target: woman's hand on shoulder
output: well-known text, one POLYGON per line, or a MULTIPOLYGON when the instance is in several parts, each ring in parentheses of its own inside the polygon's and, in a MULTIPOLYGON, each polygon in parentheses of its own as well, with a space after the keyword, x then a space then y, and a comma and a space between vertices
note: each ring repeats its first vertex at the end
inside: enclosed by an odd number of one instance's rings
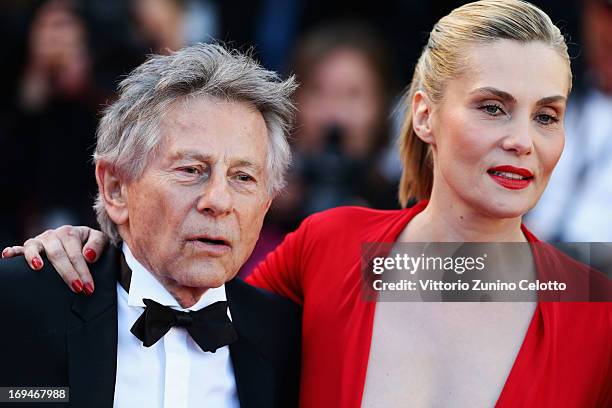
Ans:
POLYGON ((9 258, 23 255, 28 265, 34 270, 40 270, 44 265, 41 255, 44 253, 65 282, 75 293, 84 293, 90 296, 94 290, 94 283, 87 264, 96 262, 106 245, 108 241, 104 234, 100 231, 83 226, 74 226, 67 225, 54 229, 48 230, 24 242, 23 246, 14 246, 5 248, 2 252, 2 258, 9 258))

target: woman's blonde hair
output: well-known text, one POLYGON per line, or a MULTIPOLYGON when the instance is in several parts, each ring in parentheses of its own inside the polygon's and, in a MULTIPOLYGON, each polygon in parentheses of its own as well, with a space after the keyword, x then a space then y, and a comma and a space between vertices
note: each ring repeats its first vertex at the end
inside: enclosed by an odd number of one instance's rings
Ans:
POLYGON ((404 97, 403 106, 406 112, 399 140, 399 150, 403 168, 399 189, 399 201, 404 208, 410 199, 422 199, 429 198, 433 183, 433 164, 430 146, 419 138, 413 130, 412 101, 415 93, 421 89, 434 104, 442 99, 446 81, 462 73, 465 51, 468 46, 479 44, 489 44, 495 40, 508 39, 526 43, 536 41, 544 42, 558 52, 567 62, 569 71, 570 61, 565 40, 559 29, 543 11, 528 2, 517 0, 481 0, 459 7, 438 21, 429 35, 429 39, 416 65, 411 83, 404 97))

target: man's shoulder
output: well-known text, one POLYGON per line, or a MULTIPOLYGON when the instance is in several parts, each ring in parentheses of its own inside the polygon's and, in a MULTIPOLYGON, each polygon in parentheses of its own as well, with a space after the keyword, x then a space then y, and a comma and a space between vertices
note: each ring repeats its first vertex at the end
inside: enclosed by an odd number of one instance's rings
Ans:
POLYGON ((232 317, 239 334, 243 335, 254 343, 258 343, 263 353, 276 360, 281 359, 298 351, 301 340, 301 328, 302 308, 290 300, 260 288, 249 285, 240 278, 236 278, 226 284, 226 291, 232 317))
POLYGON ((235 308, 241 310, 249 310, 250 313, 256 313, 261 319, 272 320, 290 320, 301 317, 301 307, 287 298, 282 297, 269 291, 250 285, 240 278, 236 278, 226 284, 227 297, 230 304, 230 308, 235 308))
POLYGON ((30 268, 23 257, 16 257, 18 258, 4 259, 0 260, 0 302, 25 303, 33 304, 42 299, 49 300, 52 298, 58 301, 62 298, 73 298, 73 293, 67 286, 48 260, 43 257, 44 266, 41 270, 35 271, 30 268))
POLYGON ((299 387, 301 352, 301 308, 296 304, 277 295, 249 285, 237 277, 226 284, 226 292, 233 322, 240 339, 232 348, 236 358, 244 358, 246 353, 251 354, 241 364, 251 365, 250 373, 262 372, 262 380, 252 379, 254 385, 263 380, 257 387, 273 385, 265 381, 265 366, 273 367, 274 376, 276 383, 271 388, 275 396, 276 406, 297 406, 299 387), (253 366, 254 361, 258 362, 253 366))
MULTIPOLYGON (((41 319, 49 315, 55 315, 60 310, 70 308, 76 296, 87 296, 83 294, 75 294, 67 285, 48 259, 42 254, 43 266, 39 271, 32 270, 28 265, 23 257, 19 257, 0 260, 0 305, 16 310, 30 309, 39 305, 46 305, 40 309, 38 314, 41 319)), ((116 278, 114 273, 110 273, 108 269, 113 267, 112 260, 114 250, 109 250, 107 256, 103 257, 95 264, 89 266, 96 283, 96 292, 115 290, 116 286, 116 278)))
POLYGON ((0 265, 0 308, 5 311, 11 311, 5 314, 4 322, 6 326, 12 328, 10 335, 0 336, 0 348, 8 348, 16 350, 23 348, 42 350, 47 349, 53 349, 53 341, 58 340, 68 325, 71 308, 77 295, 69 289, 47 259, 44 259, 44 267, 38 271, 34 271, 29 268, 23 258, 1 260, 0 265), (40 345, 34 344, 39 341, 43 341, 40 345))
POLYGON ((5 385, 58 385, 65 384, 65 377, 60 374, 64 369, 64 357, 66 345, 65 333, 68 326, 71 307, 76 295, 67 287, 46 259, 42 270, 34 271, 29 268, 22 257, 12 259, 3 259, 0 263, 0 307, 5 313, 3 320, 4 331, 0 339, 0 354, 3 364, 3 369, 0 373, 0 381, 5 385))
MULTIPOLYGON (((116 282, 113 293, 104 288, 104 282, 110 279, 97 279, 96 273, 97 267, 91 267, 96 281, 96 290, 92 296, 72 292, 55 270, 48 259, 43 258, 44 266, 40 271, 34 271, 29 268, 23 258, 0 260, 0 306, 5 313, 3 322, 6 329, 0 337, 0 357, 3 363, 3 370, 0 370, 0 385, 65 385, 69 384, 68 371, 70 344, 75 345, 76 337, 94 331, 90 338, 102 337, 112 326, 116 327, 116 322, 101 326, 99 319, 93 327, 83 331, 83 316, 95 316, 102 307, 112 303, 112 296, 116 296, 116 282), (97 331, 102 326, 105 330, 97 331)), ((92 346, 96 354, 100 351, 97 345, 87 342, 87 346, 92 346)), ((104 271, 98 271, 101 276, 104 271)))

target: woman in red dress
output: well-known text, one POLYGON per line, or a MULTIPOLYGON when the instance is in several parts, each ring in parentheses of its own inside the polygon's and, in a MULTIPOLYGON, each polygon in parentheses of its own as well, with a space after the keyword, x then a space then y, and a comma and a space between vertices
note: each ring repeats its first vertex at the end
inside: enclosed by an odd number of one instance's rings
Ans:
MULTIPOLYGON (((549 407, 612 407, 612 303, 528 302, 509 303, 371 302, 362 297, 361 246, 362 242, 539 242, 522 224, 522 216, 536 205, 564 148, 563 116, 571 86, 570 63, 564 38, 545 13, 528 3, 516 0, 484 0, 459 7, 436 24, 417 64, 406 99, 407 113, 400 140, 400 153, 405 169, 400 185, 400 200, 404 207, 412 196, 422 200, 414 207, 392 212, 353 207, 336 208, 311 216, 259 265, 247 281, 287 297, 304 306, 301 402, 302 407, 452 406, 549 407)), ((29 263, 52 240, 71 238, 51 232, 30 242, 25 251, 29 263)), ((87 230, 83 255, 96 257, 102 250, 98 233, 87 230)), ((23 253, 22 246, 5 250, 5 257, 23 253)), ((76 248, 74 236, 65 249, 76 248)))

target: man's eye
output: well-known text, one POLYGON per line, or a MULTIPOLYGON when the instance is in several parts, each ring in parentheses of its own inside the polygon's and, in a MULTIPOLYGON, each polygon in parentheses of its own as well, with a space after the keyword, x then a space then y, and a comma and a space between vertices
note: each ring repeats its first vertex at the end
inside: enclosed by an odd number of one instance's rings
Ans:
POLYGON ((555 123, 558 122, 558 118, 552 115, 546 114, 538 114, 536 117, 537 121, 542 124, 546 125, 550 125, 555 123))
POLYGON ((255 181, 255 179, 251 176, 247 174, 243 173, 239 173, 241 174, 237 174, 236 177, 239 181, 244 182, 248 182, 255 181))
POLYGON ((201 169, 197 167, 190 166, 188 167, 184 167, 179 170, 187 174, 194 175, 198 175, 202 173, 202 171, 201 169))
POLYGON ((498 116, 504 112, 501 108, 500 106, 493 104, 488 104, 481 107, 481 109, 486 113, 492 116, 498 116))

